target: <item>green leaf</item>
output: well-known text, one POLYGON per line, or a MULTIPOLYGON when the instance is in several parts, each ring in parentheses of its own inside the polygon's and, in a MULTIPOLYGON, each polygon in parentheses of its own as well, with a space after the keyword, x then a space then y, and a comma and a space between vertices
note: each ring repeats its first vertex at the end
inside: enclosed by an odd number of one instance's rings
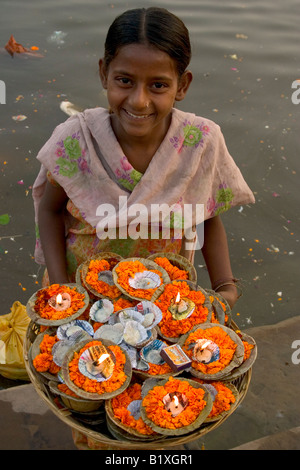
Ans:
POLYGON ((3 225, 7 225, 10 221, 10 216, 7 214, 4 214, 0 215, 0 224, 3 225))

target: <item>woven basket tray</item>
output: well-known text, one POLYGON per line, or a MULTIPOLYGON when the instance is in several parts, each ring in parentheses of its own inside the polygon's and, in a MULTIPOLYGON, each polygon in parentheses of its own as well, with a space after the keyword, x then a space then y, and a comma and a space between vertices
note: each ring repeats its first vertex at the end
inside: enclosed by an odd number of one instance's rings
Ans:
POLYGON ((147 259, 153 260, 155 263, 155 258, 161 257, 163 258, 167 258, 171 263, 173 265, 182 270, 184 270, 188 272, 188 280, 195 283, 197 282, 197 272, 193 264, 190 262, 184 257, 180 255, 179 254, 166 252, 167 253, 161 252, 163 253, 156 253, 152 255, 150 255, 147 259))
MULTIPOLYGON (((209 299, 209 296, 205 290, 193 282, 185 280, 181 282, 185 282, 190 288, 191 289, 197 291, 201 291, 205 297, 205 301, 203 305, 205 307, 208 309, 208 313, 206 322, 210 322, 212 314, 212 307, 211 303, 209 299)), ((177 343, 181 335, 177 337, 167 337, 162 333, 160 328, 158 324, 157 329, 158 327, 158 333, 160 337, 171 343, 177 343)), ((156 301, 159 301, 159 297, 163 294, 165 287, 165 285, 161 285, 154 294, 151 299, 151 300, 154 304, 156 301)), ((172 281, 171 283, 178 282, 176 281, 172 281)), ((159 303, 155 305, 159 306, 159 303)))
POLYGON ((36 312, 34 308, 37 297, 37 292, 32 295, 28 301, 26 305, 26 310, 28 315, 32 321, 39 325, 48 326, 59 326, 63 324, 71 322, 79 317, 85 312, 89 305, 89 297, 87 292, 85 288, 78 284, 72 283, 67 284, 63 284, 66 286, 72 288, 76 287, 78 292, 85 295, 84 302, 84 306, 75 313, 65 318, 59 320, 55 320, 45 319, 40 316, 38 312, 36 312))
MULTIPOLYGON (((252 368, 248 369, 245 373, 236 379, 233 382, 239 393, 238 401, 235 404, 226 415, 215 421, 210 423, 205 422, 196 430, 188 434, 176 437, 166 436, 157 441, 143 442, 136 441, 132 438, 128 440, 121 435, 117 437, 108 429, 101 427, 101 431, 92 429, 89 425, 85 424, 81 418, 82 414, 73 413, 70 409, 59 406, 57 402, 57 395, 53 394, 47 385, 41 381, 39 374, 31 367, 28 356, 28 352, 32 344, 32 339, 35 337, 37 328, 35 324, 31 323, 28 328, 23 344, 23 354, 26 371, 38 395, 48 406, 51 411, 63 422, 72 429, 74 429, 84 434, 90 439, 101 445, 107 446, 113 450, 149 450, 166 449, 192 442, 200 438, 216 429, 223 424, 238 406, 242 403, 246 396, 250 385, 252 373, 252 368)), ((90 414, 86 413, 87 417, 90 414)))
MULTIPOLYGON (((108 261, 114 260, 114 262, 119 262, 124 258, 116 253, 110 252, 103 252, 88 259, 79 266, 78 267, 76 273, 76 282, 81 285, 82 285, 87 289, 91 296, 97 299, 101 298, 105 298, 111 300, 111 298, 102 294, 97 291, 90 285, 86 281, 86 277, 88 272, 89 266, 91 260, 100 260, 104 259, 108 261)), ((117 300, 116 298, 112 300, 117 300)), ((121 292, 120 295, 121 297, 121 292)))
POLYGON ((195 326, 189 333, 181 337, 178 343, 182 348, 189 334, 199 329, 204 329, 218 327, 225 331, 230 337, 237 345, 235 353, 230 363, 222 370, 214 374, 206 374, 199 371, 191 367, 190 371, 192 375, 201 379, 208 381, 224 380, 225 377, 235 368, 241 365, 244 355, 244 346, 241 340, 237 334, 231 329, 222 325, 211 323, 203 323, 205 324, 195 326))

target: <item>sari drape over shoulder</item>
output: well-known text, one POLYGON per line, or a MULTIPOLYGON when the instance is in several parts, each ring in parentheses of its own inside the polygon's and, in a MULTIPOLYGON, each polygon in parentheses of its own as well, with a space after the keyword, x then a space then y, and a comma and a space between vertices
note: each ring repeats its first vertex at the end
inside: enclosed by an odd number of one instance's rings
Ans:
MULTIPOLYGON (((38 227, 38 209, 47 181, 62 186, 68 197, 66 216, 66 241, 68 270, 72 278, 81 262, 101 251, 113 251, 124 257, 139 256, 144 257, 159 251, 180 253, 184 232, 209 218, 219 214, 234 206, 254 202, 254 197, 237 166, 228 151, 220 127, 212 121, 173 108, 170 128, 144 174, 134 169, 122 151, 111 126, 109 111, 103 108, 94 108, 74 115, 58 126, 36 157, 42 165, 33 187, 36 226, 38 227), (158 216, 163 204, 172 209, 164 224, 158 216), (198 204, 204 209, 199 217, 198 204)), ((40 264, 44 264, 44 258, 37 228, 35 259, 40 264)))

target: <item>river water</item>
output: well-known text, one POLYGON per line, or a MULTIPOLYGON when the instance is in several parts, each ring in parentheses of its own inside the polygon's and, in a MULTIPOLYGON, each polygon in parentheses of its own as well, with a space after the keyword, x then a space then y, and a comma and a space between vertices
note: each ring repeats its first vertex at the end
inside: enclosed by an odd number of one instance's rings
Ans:
MULTIPOLYGON (((229 149, 256 197, 256 205, 233 208, 222 216, 227 232, 234 275, 243 280, 243 295, 234 309, 233 318, 241 328, 271 324, 298 315, 299 287, 299 122, 300 106, 292 96, 292 83, 300 77, 299 45, 300 41, 300 3, 296 0, 250 0, 246 1, 198 0, 149 2, 117 0, 113 2, 68 0, 0 0, 0 49, 4 47, 11 35, 25 47, 37 46, 44 58, 11 57, 5 50, 0 53, 0 79, 6 84, 6 104, 0 104, 0 177, 1 185, 0 216, 8 213, 10 222, 0 217, 0 282, 1 314, 8 313, 15 299, 25 303, 39 285, 41 271, 32 258, 35 240, 31 188, 40 166, 35 156, 55 127, 67 117, 59 108, 61 100, 68 100, 83 108, 107 105, 98 77, 98 60, 102 53, 107 28, 116 15, 129 8, 154 5, 166 7, 183 19, 190 31, 193 49, 191 68, 194 74, 194 81, 184 102, 180 103, 180 108, 214 120, 221 126, 229 149), (25 120, 16 123, 12 116, 25 115, 25 120)), ((208 277, 199 251, 195 260, 201 286, 209 287, 208 277)))

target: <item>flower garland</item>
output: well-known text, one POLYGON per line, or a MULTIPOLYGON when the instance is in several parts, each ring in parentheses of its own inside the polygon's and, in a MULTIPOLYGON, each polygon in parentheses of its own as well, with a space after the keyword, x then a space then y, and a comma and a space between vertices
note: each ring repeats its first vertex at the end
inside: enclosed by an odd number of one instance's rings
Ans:
POLYGON ((70 316, 77 312, 79 309, 83 308, 85 304, 84 300, 86 296, 77 291, 76 287, 71 287, 58 284, 53 284, 37 292, 35 304, 34 308, 37 313, 43 318, 53 320, 59 320, 70 316), (71 298, 71 303, 70 307, 62 311, 56 311, 48 302, 51 297, 56 296, 64 293, 68 293, 71 298))
POLYGON ((89 264, 88 271, 86 275, 85 282, 93 288, 94 290, 108 298, 113 299, 120 297, 121 293, 117 286, 113 285, 112 286, 98 278, 99 273, 103 271, 111 271, 113 267, 106 259, 102 259, 100 260, 91 260, 89 264))
POLYGON ((205 299, 205 295, 200 291, 192 291, 186 282, 175 281, 171 284, 167 284, 164 289, 164 291, 154 303, 161 309, 163 317, 161 321, 158 325, 163 335, 168 338, 175 338, 190 331, 195 325, 205 322, 207 319, 208 313, 208 309, 203 306, 205 299), (178 292, 180 292, 180 296, 189 299, 195 303, 195 310, 188 318, 181 320, 175 320, 172 315, 169 309, 172 300, 176 298, 178 292))
POLYGON ((69 364, 69 376, 71 381, 79 388, 87 392, 100 394, 112 392, 120 388, 126 380, 127 377, 124 371, 124 366, 126 361, 126 357, 119 346, 115 345, 107 346, 115 355, 116 361, 112 375, 108 380, 102 382, 98 382, 87 377, 80 372, 78 366, 79 360, 84 351, 94 345, 102 345, 101 341, 91 341, 84 346, 79 352, 75 352, 73 358, 69 364))
POLYGON ((136 259, 135 261, 121 261, 116 268, 116 272, 118 276, 118 284, 130 295, 134 297, 143 298, 147 300, 151 300, 153 294, 157 288, 147 289, 136 289, 132 288, 129 284, 129 278, 134 277, 135 273, 146 271, 144 270, 149 270, 159 275, 162 285, 163 281, 162 273, 158 270, 152 269, 147 269, 145 265, 136 259))
POLYGON ((54 375, 60 371, 60 367, 53 361, 52 348, 55 343, 59 341, 58 337, 56 335, 52 336, 47 334, 45 334, 40 344, 40 353, 33 360, 33 365, 37 372, 48 372, 54 375))
POLYGON ((141 392, 141 384, 134 383, 120 394, 115 397, 111 400, 111 404, 113 412, 115 417, 119 420, 125 425, 130 427, 136 430, 140 433, 146 435, 152 435, 156 433, 147 425, 145 423, 141 417, 135 419, 127 408, 130 403, 135 400, 141 400, 142 397, 141 392))
POLYGON ((205 391, 201 388, 195 388, 187 381, 175 379, 171 376, 164 386, 156 386, 147 393, 141 404, 144 406, 147 416, 153 423, 162 428, 175 429, 187 426, 194 422, 206 405, 206 401, 204 399, 205 391), (172 417, 171 413, 165 409, 163 401, 164 396, 173 392, 179 392, 185 395, 188 400, 188 405, 180 414, 175 417, 172 417))
POLYGON ((171 280, 171 281, 180 279, 183 280, 188 280, 189 276, 188 271, 180 269, 171 263, 168 258, 164 257, 158 257, 154 259, 154 263, 155 262, 164 269, 166 270, 171 280))
POLYGON ((208 374, 215 374, 223 369, 229 365, 232 360, 236 350, 237 345, 224 330, 217 326, 205 329, 199 328, 189 335, 184 344, 183 348, 186 354, 192 359, 193 353, 193 349, 188 349, 188 346, 196 341, 201 338, 209 339, 215 343, 219 346, 220 354, 219 360, 207 364, 203 363, 199 363, 196 361, 192 360, 192 367, 197 370, 203 373, 208 374))

